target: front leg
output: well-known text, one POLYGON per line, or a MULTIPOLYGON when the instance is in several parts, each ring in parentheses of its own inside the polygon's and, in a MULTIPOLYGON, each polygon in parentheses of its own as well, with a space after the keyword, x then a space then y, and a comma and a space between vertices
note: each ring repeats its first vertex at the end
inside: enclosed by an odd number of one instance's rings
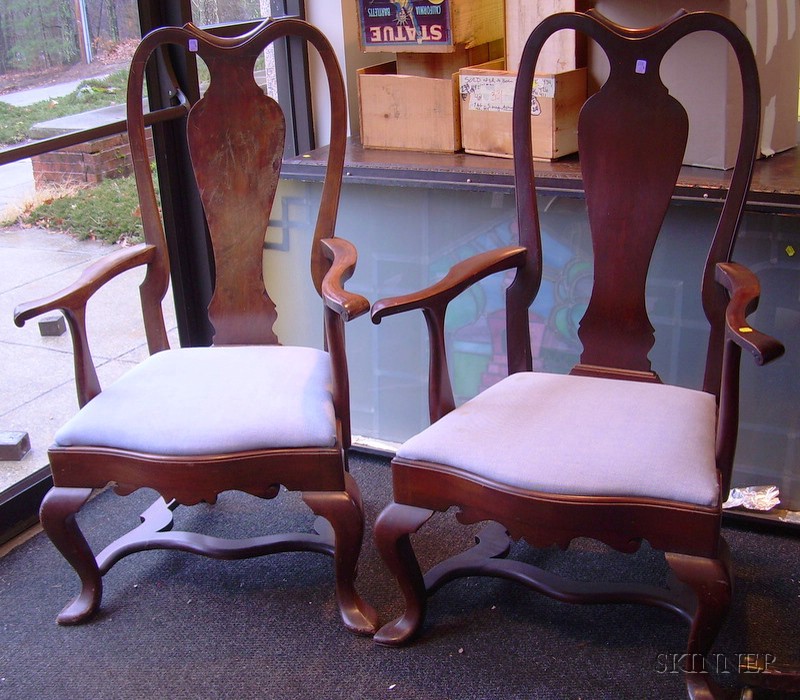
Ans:
POLYGON ((102 580, 95 557, 76 521, 75 515, 86 502, 92 493, 92 488, 78 488, 52 487, 44 498, 40 510, 40 519, 44 530, 52 542, 79 575, 82 586, 81 591, 77 597, 65 607, 57 617, 57 622, 62 625, 80 624, 92 616, 99 607, 102 595, 102 580))
POLYGON ((405 600, 406 609, 402 616, 382 627, 373 638, 376 643, 389 646, 399 646, 410 640, 418 631, 424 619, 427 598, 424 580, 417 560, 410 542, 410 534, 416 532, 434 513, 430 510, 391 502, 382 512, 375 523, 375 538, 378 550, 391 572, 396 578, 405 600))
POLYGON ((315 514, 324 518, 330 523, 334 532, 334 562, 336 597, 343 621, 350 630, 358 634, 372 635, 377 627, 377 613, 372 606, 361 598, 355 588, 356 569, 361 548, 364 524, 360 493, 355 481, 349 473, 345 473, 346 492, 306 492, 302 494, 303 499, 315 514))
POLYGON ((666 553, 666 559, 676 578, 692 590, 696 602, 691 619, 691 626, 687 647, 688 662, 685 674, 688 693, 691 700, 702 700, 724 697, 726 691, 718 686, 709 675, 707 667, 707 657, 728 612, 732 595, 732 572, 727 544, 721 539, 721 551, 718 559, 671 553, 666 553))

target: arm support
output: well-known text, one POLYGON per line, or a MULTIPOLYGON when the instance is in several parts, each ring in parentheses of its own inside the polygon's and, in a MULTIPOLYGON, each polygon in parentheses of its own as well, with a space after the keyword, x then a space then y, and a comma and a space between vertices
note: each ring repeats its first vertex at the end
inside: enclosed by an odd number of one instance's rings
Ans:
POLYGON ((26 321, 49 311, 59 310, 63 312, 70 327, 73 349, 76 381, 79 406, 83 406, 100 392, 100 386, 89 348, 85 321, 86 305, 91 296, 107 282, 119 274, 141 265, 151 263, 156 257, 156 247, 145 244, 139 245, 117 251, 99 259, 87 267, 76 282, 61 291, 42 299, 18 305, 14 313, 14 321, 17 326, 22 327, 26 321))
POLYGON ((455 404, 447 362, 444 327, 446 311, 449 302, 476 282, 496 272, 518 268, 524 265, 527 248, 511 246, 484 252, 457 263, 451 268, 442 280, 416 293, 380 300, 373 305, 372 319, 377 325, 384 317, 413 309, 421 309, 424 314, 429 333, 430 360, 429 369, 429 410, 431 422, 435 422, 454 408, 455 404))
POLYGON ((74 309, 84 307, 89 298, 108 281, 123 272, 152 261, 156 247, 144 244, 122 249, 101 258, 89 265, 81 274, 77 282, 50 296, 37 300, 20 304, 14 310, 14 322, 20 328, 27 321, 48 311, 74 309))
POLYGON ((716 461, 722 477, 722 501, 726 498, 729 491, 738 432, 739 414, 739 377, 741 352, 744 348, 751 353, 758 365, 763 365, 781 356, 785 347, 776 339, 753 329, 746 320, 746 316, 757 308, 760 291, 758 279, 750 270, 737 263, 717 263, 714 279, 728 291, 730 296, 725 315, 725 340, 723 346, 717 434, 717 448, 716 461))
POLYGON ((332 264, 322 279, 320 291, 324 304, 325 341, 332 365, 333 389, 333 399, 341 424, 342 442, 345 449, 351 445, 351 437, 349 391, 349 379, 345 347, 345 323, 366 313, 369 309, 369 301, 363 296, 346 291, 343 285, 352 275, 356 267, 357 255, 355 247, 347 241, 339 238, 325 238, 320 240, 320 246, 323 254, 332 264))
POLYGON ((424 289, 407 295, 381 299, 372 306, 372 321, 378 325, 384 317, 414 309, 432 309, 438 307, 446 307, 449 302, 473 284, 493 273, 519 267, 523 264, 526 252, 524 247, 509 246, 481 253, 453 265, 443 279, 424 289))

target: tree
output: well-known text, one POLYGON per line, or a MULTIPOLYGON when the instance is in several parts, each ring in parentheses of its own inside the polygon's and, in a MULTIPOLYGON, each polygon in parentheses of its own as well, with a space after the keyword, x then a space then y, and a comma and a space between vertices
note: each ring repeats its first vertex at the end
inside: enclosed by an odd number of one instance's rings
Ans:
POLYGON ((2 29, 2 62, 7 72, 14 69, 35 70, 74 62, 78 56, 78 47, 74 13, 69 0, 5 0, 0 11, 0 25, 2 29))
POLYGON ((4 13, 0 11, 0 74, 4 74, 8 72, 9 68, 8 63, 8 42, 6 35, 4 17, 4 13))

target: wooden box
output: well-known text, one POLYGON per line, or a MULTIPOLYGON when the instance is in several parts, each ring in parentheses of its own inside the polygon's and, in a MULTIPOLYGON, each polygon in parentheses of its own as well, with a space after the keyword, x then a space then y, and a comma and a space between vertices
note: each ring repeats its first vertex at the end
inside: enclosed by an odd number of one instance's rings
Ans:
POLYGON ((478 65, 504 57, 504 43, 502 39, 493 42, 470 48, 458 46, 450 53, 434 53, 400 52, 396 55, 397 74, 436 78, 445 78, 449 79, 462 68, 478 65))
MULTIPOLYGON (((459 71, 459 82, 462 146, 469 153, 509 158, 513 157, 512 138, 512 110, 516 73, 502 70, 503 61, 494 61, 483 66, 466 68, 459 71)), ((577 130, 578 114, 587 96, 587 68, 580 68, 559 73, 537 75, 532 94, 533 155, 535 159, 553 160, 578 151, 577 130)))
POLYGON ((447 78, 425 77, 418 75, 398 75, 396 61, 363 68, 357 70, 361 140, 364 147, 403 150, 415 150, 431 152, 454 152, 460 150, 461 143, 457 73, 447 78))
MULTIPOLYGON (((524 46, 530 34, 543 19, 550 15, 561 12, 585 11, 593 5, 593 0, 538 0, 534 3, 527 0, 505 0, 505 8, 506 70, 517 71, 524 46)), ((587 43, 584 35, 573 31, 560 31, 551 36, 545 44, 537 62, 536 72, 543 74, 552 74, 587 66, 587 43)))
POLYGON ((451 54, 404 52, 398 53, 396 61, 357 70, 361 135, 362 145, 371 148, 452 153, 461 149, 458 91, 458 70, 467 66, 482 64, 503 56, 504 42, 500 40, 467 49, 459 45, 451 54))
POLYGON ((432 52, 449 53, 460 47, 469 48, 501 39, 504 33, 504 0, 357 0, 358 6, 361 50, 365 52, 432 52))

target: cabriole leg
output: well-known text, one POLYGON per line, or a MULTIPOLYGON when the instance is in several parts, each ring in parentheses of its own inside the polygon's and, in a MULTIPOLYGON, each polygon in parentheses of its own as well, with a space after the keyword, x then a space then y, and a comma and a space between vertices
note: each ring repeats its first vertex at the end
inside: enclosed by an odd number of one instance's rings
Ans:
POLYGON ((334 561, 336 598, 344 624, 352 631, 358 634, 369 635, 373 634, 377 626, 378 614, 371 605, 362 599, 355 589, 356 572, 363 536, 364 523, 361 496, 355 481, 349 474, 345 474, 346 492, 303 492, 303 499, 315 514, 328 520, 333 529, 335 541, 333 557, 334 561))
POLYGON ((391 646, 398 646, 407 642, 417 633, 423 622, 426 609, 426 591, 422 573, 410 542, 410 534, 416 532, 433 514, 432 510, 399 504, 393 502, 384 509, 376 521, 375 530, 375 540, 380 554, 398 583, 404 598, 406 609, 402 616, 382 627, 373 638, 376 643, 391 646))
POLYGON ((715 559, 670 553, 665 554, 667 561, 677 579, 687 585, 694 593, 696 601, 687 647, 685 675, 689 697, 693 700, 702 700, 725 697, 727 693, 715 683, 708 672, 707 657, 726 617, 732 596, 732 573, 727 545, 722 539, 719 558, 715 559))
POLYGON ((81 591, 77 597, 65 607, 57 617, 57 622, 62 625, 70 625, 82 623, 93 615, 99 607, 102 595, 102 579, 94 555, 76 522, 75 516, 91 495, 92 488, 75 488, 53 487, 45 496, 40 509, 40 519, 45 532, 56 547, 75 570, 81 581, 81 591))

